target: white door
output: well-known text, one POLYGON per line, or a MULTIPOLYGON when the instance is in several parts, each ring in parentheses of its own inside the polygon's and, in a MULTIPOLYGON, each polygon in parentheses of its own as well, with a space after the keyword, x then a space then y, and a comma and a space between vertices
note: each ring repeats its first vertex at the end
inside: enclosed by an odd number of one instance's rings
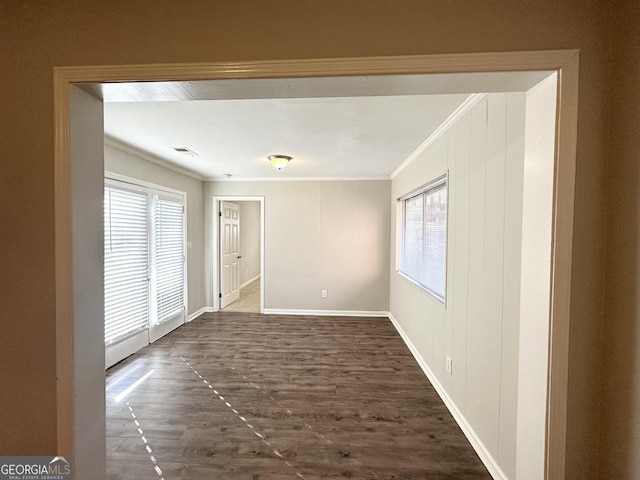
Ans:
POLYGON ((104 196, 104 317, 105 339, 105 368, 109 367, 148 344, 149 296, 149 261, 148 196, 146 192, 131 186, 105 185, 104 196))
POLYGON ((183 195, 166 192, 160 192, 150 188, 107 179, 104 192, 104 217, 105 365, 106 369, 186 322, 185 300, 186 274, 185 251, 185 200, 183 195))
POLYGON ((149 331, 150 344, 186 322, 185 294, 185 255, 184 244, 185 240, 184 223, 185 208, 183 199, 165 194, 155 194, 152 198, 152 208, 151 223, 152 227, 151 256, 151 319, 149 331))
POLYGON ((239 206, 236 204, 222 201, 220 204, 220 266, 220 309, 224 308, 239 298, 239 262, 240 258, 239 249, 239 233, 240 225, 239 206))

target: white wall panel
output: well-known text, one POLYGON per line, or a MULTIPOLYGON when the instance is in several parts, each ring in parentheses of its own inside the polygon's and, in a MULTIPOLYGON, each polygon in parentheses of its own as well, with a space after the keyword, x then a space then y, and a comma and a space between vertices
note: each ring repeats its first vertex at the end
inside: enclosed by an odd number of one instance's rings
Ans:
MULTIPOLYGON (((496 93, 486 96, 392 181, 392 219, 395 229, 396 199, 449 171, 449 188, 447 301, 445 306, 392 271, 390 304, 391 312, 486 449, 508 478, 515 478, 518 399, 518 328, 520 297, 520 252, 522 224, 525 94, 496 93), (452 375, 446 372, 446 356, 452 357, 452 375)), ((395 235, 392 239, 392 254, 395 258, 395 235)))
POLYGON ((472 112, 471 120, 470 199, 470 238, 467 337, 467 390, 466 415, 490 452, 495 455, 497 448, 497 429, 499 408, 498 401, 500 377, 499 372, 499 355, 500 339, 495 318, 491 318, 493 287, 486 282, 491 282, 491 272, 499 266, 488 264, 487 251, 487 241, 491 239, 487 223, 491 224, 492 214, 487 203, 488 186, 487 132, 488 102, 485 98, 472 112))
POLYGON ((468 207, 470 200, 470 144, 471 112, 457 122, 455 130, 450 133, 455 136, 456 153, 455 161, 452 165, 450 181, 453 187, 449 194, 455 210, 449 213, 454 222, 455 234, 449 236, 449 244, 454 246, 448 257, 448 284, 450 288, 447 305, 447 310, 451 312, 452 332, 452 349, 448 351, 453 360, 453 375, 451 375, 451 396, 458 406, 464 410, 466 403, 466 380, 468 291, 469 277, 468 273, 469 259, 470 211, 468 207))
POLYGON ((522 113, 525 109, 525 100, 522 95, 508 93, 507 97, 506 112, 506 137, 510 141, 506 144, 504 225, 503 268, 504 281, 502 309, 502 339, 500 413, 498 461, 509 478, 515 478, 518 403, 513 400, 518 398, 518 362, 514 361, 519 355, 520 282, 521 272, 522 212, 524 165, 522 159, 522 153, 524 149, 524 117, 522 113))
POLYGON ((71 90, 71 171, 73 187, 72 238, 74 247, 72 260, 74 328, 73 333, 74 381, 74 446, 73 457, 75 478, 104 478, 106 470, 105 455, 105 436, 104 356, 95 353, 104 351, 104 291, 103 276, 94 273, 103 271, 104 252, 103 225, 103 176, 100 168, 95 168, 85 159, 92 158, 97 166, 102 166, 103 120, 103 105, 101 101, 74 86, 71 90))
POLYGON ((522 480, 532 480, 543 477, 544 469, 544 457, 541 453, 545 440, 547 361, 546 351, 549 333, 550 269, 553 184, 554 172, 556 95, 557 81, 555 73, 527 92, 526 101, 526 119, 523 208, 523 216, 536 220, 524 223, 522 238, 522 271, 520 317, 519 378, 528 380, 519 382, 518 395, 522 403, 518 412, 518 430, 517 479, 522 480))

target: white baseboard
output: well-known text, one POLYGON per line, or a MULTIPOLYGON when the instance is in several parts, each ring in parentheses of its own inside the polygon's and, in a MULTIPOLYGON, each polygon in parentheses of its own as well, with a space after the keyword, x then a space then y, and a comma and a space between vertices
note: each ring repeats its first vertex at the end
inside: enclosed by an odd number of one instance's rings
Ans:
POLYGON ((342 316, 365 317, 388 317, 390 312, 382 311, 357 311, 345 310, 347 311, 339 310, 308 310, 286 309, 264 309, 264 314, 279 315, 299 315, 322 316, 342 316))
POLYGON ((241 289, 250 284, 261 277, 260 276, 259 274, 251 279, 239 286, 239 289, 241 289))
POLYGON ((187 322, 191 322, 193 320, 203 314, 206 313, 214 312, 214 309, 211 307, 204 307, 191 314, 187 316, 187 322))
POLYGON ((390 312, 388 316, 394 326, 402 338, 423 371, 449 411, 454 418, 491 475, 496 480, 508 480, 508 478, 473 429, 446 391, 444 387, 438 380, 436 376, 429 367, 400 325, 390 312))

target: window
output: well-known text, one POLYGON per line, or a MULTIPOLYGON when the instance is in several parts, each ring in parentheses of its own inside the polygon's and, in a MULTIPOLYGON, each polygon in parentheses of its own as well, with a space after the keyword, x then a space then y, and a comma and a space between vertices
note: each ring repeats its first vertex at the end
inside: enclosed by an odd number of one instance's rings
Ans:
POLYGON ((447 179, 446 174, 420 190, 400 199, 401 212, 400 217, 401 234, 398 271, 441 301, 445 301, 446 287, 447 216, 447 179))

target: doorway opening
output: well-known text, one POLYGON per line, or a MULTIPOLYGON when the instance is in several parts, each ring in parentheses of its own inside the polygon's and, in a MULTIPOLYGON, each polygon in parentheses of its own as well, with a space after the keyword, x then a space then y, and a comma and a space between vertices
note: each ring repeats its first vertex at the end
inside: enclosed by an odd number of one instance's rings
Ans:
POLYGON ((212 198, 214 217, 212 221, 213 230, 212 237, 215 241, 212 246, 213 272, 213 297, 217 304, 212 310, 217 311, 251 313, 264 313, 264 294, 265 288, 264 265, 264 197, 256 196, 225 196, 212 198))
POLYGON ((81 160, 81 154, 87 149, 98 154, 84 158, 99 158, 103 140, 93 129, 101 125, 101 104, 100 100, 85 102, 76 96, 74 85, 84 83, 152 80, 156 78, 191 80, 218 78, 276 78, 288 76, 317 77, 331 75, 408 74, 552 70, 559 72, 557 129, 553 208, 550 327, 545 444, 545 478, 564 478, 569 311, 571 284, 571 259, 577 106, 578 63, 576 52, 521 52, 487 57, 483 55, 442 56, 377 59, 338 59, 314 62, 250 63, 230 72, 225 65, 200 66, 196 70, 175 66, 136 67, 57 68, 55 72, 56 146, 56 245, 58 416, 58 449, 72 452, 77 460, 77 471, 96 472, 104 461, 104 449, 99 437, 104 438, 104 417, 100 414, 104 401, 104 380, 92 377, 95 372, 104 370, 104 359, 97 354, 103 341, 102 326, 85 321, 89 318, 101 318, 102 280, 96 276, 101 259, 92 248, 101 237, 101 222, 82 223, 86 210, 95 211, 99 201, 91 202, 102 182, 102 165, 81 160), (87 135, 79 135, 85 128, 92 131, 87 135), (82 137, 79 145, 73 143, 82 137))

